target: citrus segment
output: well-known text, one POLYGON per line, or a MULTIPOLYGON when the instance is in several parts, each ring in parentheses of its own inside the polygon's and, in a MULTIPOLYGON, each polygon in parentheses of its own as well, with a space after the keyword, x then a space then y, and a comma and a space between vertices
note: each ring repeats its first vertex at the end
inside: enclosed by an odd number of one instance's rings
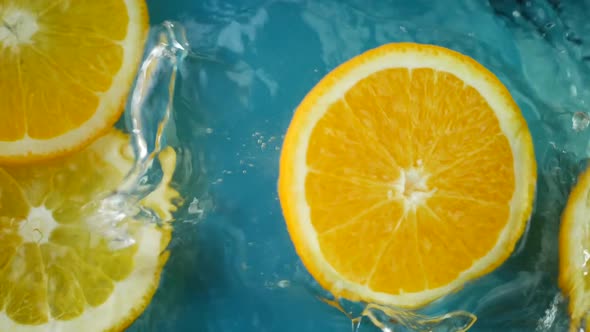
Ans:
POLYGON ((0 210, 1 208, 3 218, 21 218, 26 216, 29 212, 30 208, 24 196, 24 194, 15 181, 6 171, 0 168, 0 210))
POLYGON ((531 212, 536 176, 536 168, 531 138, 522 115, 506 89, 494 75, 467 56, 436 46, 400 43, 387 45, 367 52, 338 67, 313 88, 298 107, 285 137, 280 163, 279 194, 289 232, 299 255, 313 276, 335 296, 414 308, 440 297, 498 266, 509 256, 522 232, 531 212))
POLYGON ((22 162, 53 157, 84 146, 112 126, 122 112, 126 96, 130 88, 141 57, 148 26, 147 8, 143 0, 73 1, 69 0, 48 2, 7 0, 0 5, 0 97, 4 102, 0 115, 3 120, 0 126, 0 162, 22 162))
POLYGON ((590 321, 587 316, 590 309, 590 266, 589 262, 590 256, 590 222, 588 217, 590 213, 590 168, 579 176, 577 183, 570 194, 568 201, 562 216, 559 239, 559 286, 569 300, 569 311, 571 319, 570 331, 590 330, 590 321))
MULTIPOLYGON (((34 166, 0 168, 0 330, 31 332, 53 329, 61 331, 122 331, 145 309, 158 285, 161 270, 168 257, 166 250, 171 234, 171 226, 167 222, 161 226, 151 225, 129 218, 119 222, 136 242, 122 249, 112 250, 107 239, 93 228, 91 220, 108 218, 89 204, 112 192, 133 166, 132 151, 126 135, 114 130, 79 153, 57 161, 34 166)), ((178 199, 178 193, 169 186, 176 163, 174 151, 168 147, 159 155, 164 175, 158 188, 141 202, 142 207, 153 209, 162 218, 168 218, 175 209, 172 201, 178 199)))

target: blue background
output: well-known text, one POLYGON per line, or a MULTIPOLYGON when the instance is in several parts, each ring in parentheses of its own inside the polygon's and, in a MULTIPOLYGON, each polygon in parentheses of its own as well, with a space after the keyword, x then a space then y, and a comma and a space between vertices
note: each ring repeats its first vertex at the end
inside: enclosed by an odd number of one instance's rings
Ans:
MULTIPOLYGON (((324 294, 315 284, 297 258, 284 224, 276 192, 280 146, 295 107, 311 87, 332 68, 365 50, 390 42, 411 41, 440 44, 468 54, 492 70, 508 87, 521 108, 534 137, 539 168, 538 194, 535 212, 527 232, 513 256, 497 271, 468 285, 463 290, 425 308, 425 314, 438 314, 462 308, 480 317, 472 331, 563 331, 567 325, 566 303, 557 290, 557 237, 559 216, 576 175, 585 165, 588 131, 571 129, 574 112, 586 112, 588 69, 584 59, 588 44, 583 40, 588 2, 567 0, 558 6, 544 1, 310 0, 217 0, 148 0, 152 26, 171 19, 184 26, 193 52, 180 66, 172 123, 168 131, 170 144, 175 146, 181 158, 175 181, 186 202, 177 214, 170 259, 163 274, 161 286, 146 312, 130 327, 129 331, 169 331, 244 332, 351 331, 351 320, 319 299, 324 294)), ((363 321, 360 332, 379 331, 367 321, 363 321)))

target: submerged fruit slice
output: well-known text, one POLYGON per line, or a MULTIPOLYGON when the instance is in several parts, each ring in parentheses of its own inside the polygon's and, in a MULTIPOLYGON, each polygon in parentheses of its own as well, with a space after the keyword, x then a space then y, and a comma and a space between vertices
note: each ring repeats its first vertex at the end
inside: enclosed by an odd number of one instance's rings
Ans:
POLYGON ((590 310, 590 198, 590 168, 580 176, 576 185, 570 195, 562 217, 559 242, 559 286, 569 299, 569 310, 571 318, 571 331, 590 330, 590 321, 588 315, 590 310))
POLYGON ((58 1, 4 0, 0 2, 0 98, 2 102, 0 116, 0 162, 25 162, 54 157, 82 147, 110 128, 120 116, 143 52, 143 46, 149 25, 145 0, 72 0, 58 1))
MULTIPOLYGON (((132 322, 148 305, 158 285, 161 271, 168 257, 166 249, 171 237, 171 226, 167 222, 163 226, 147 225, 128 217, 121 224, 135 241, 133 245, 114 251, 110 249, 108 240, 94 228, 109 218, 87 204, 113 191, 133 165, 132 153, 127 136, 114 130, 79 153, 52 163, 26 167, 0 168, 0 331, 25 332, 58 331, 66 332, 93 331, 121 331, 132 322)), ((169 186, 176 162, 174 151, 169 148, 160 154, 164 177, 158 188, 142 201, 142 205, 160 213, 163 219, 176 209, 171 201, 179 194, 169 186)))
POLYGON ((531 213, 536 177, 536 167, 530 133, 520 111, 507 90, 494 75, 470 58, 442 47, 407 43, 386 45, 367 52, 345 63, 330 73, 312 89, 297 109, 285 138, 280 164, 279 196, 290 235, 303 262, 318 282, 338 297, 406 307, 416 307, 440 297, 499 266, 511 253, 531 213))

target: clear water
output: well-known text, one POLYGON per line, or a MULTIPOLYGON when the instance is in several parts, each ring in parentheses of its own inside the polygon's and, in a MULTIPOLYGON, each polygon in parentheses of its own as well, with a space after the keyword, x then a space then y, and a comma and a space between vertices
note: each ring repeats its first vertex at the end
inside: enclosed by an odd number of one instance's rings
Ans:
POLYGON ((201 331, 206 332, 263 331, 410 331, 414 330, 457 331, 469 325, 469 312, 479 318, 469 331, 567 331, 567 303, 557 288, 557 236, 560 214, 576 175, 585 167, 590 139, 588 108, 590 72, 590 20, 590 1, 576 0, 517 1, 343 0, 147 0, 154 27, 169 19, 185 30, 191 52, 178 63, 173 105, 164 135, 165 143, 176 147, 181 158, 175 181, 186 201, 176 215, 174 238, 170 246, 171 256, 163 275, 162 284, 150 306, 128 331, 201 331), (466 286, 463 290, 427 307, 418 314, 375 310, 360 320, 352 320, 359 312, 359 305, 344 303, 342 307, 355 313, 348 316, 322 300, 328 296, 315 284, 298 259, 285 228, 276 192, 280 146, 294 109, 309 89, 334 66, 365 50, 394 41, 413 41, 440 44, 470 55, 492 70, 509 88, 523 112, 533 135, 539 167, 536 208, 528 229, 512 257, 496 271, 466 286), (454 316, 431 319, 452 312, 454 316))

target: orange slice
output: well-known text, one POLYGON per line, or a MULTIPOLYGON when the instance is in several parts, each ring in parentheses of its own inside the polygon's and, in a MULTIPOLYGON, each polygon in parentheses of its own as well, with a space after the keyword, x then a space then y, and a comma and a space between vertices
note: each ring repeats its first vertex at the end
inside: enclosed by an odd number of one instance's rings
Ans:
POLYGON ((559 271, 559 286, 569 299, 569 309, 571 320, 571 326, 570 331, 590 330, 590 320, 588 316, 590 309, 590 217, 590 168, 580 176, 577 183, 569 197, 566 207, 563 213, 560 232, 559 247, 560 266, 559 271))
POLYGON ((136 206, 151 209, 163 222, 159 226, 129 216, 118 224, 136 242, 124 248, 112 250, 105 233, 115 230, 105 225, 113 215, 87 205, 114 192, 134 165, 133 151, 128 136, 113 129, 81 151, 69 157, 37 165, 0 168, 0 331, 21 332, 85 332, 124 331, 148 306, 158 286, 163 268, 169 256, 168 246, 172 235, 171 213, 176 211, 180 195, 171 185, 176 165, 176 152, 169 146, 159 154, 163 175, 158 187, 136 206))
POLYGON ((136 72, 149 26, 147 10, 144 0, 67 0, 59 1, 5 0, 0 2, 0 101, 0 162, 6 163, 25 162, 51 158, 83 147, 111 127, 119 117, 136 72))
POLYGON ((306 267, 319 283, 337 297, 405 307, 417 307, 457 289, 467 282, 492 270, 509 257, 531 214, 536 178, 536 166, 531 137, 524 119, 508 91, 494 75, 472 59, 442 47, 409 43, 388 44, 367 52, 339 66, 316 85, 297 108, 285 138, 280 163, 279 196, 290 235, 298 253, 306 267))

